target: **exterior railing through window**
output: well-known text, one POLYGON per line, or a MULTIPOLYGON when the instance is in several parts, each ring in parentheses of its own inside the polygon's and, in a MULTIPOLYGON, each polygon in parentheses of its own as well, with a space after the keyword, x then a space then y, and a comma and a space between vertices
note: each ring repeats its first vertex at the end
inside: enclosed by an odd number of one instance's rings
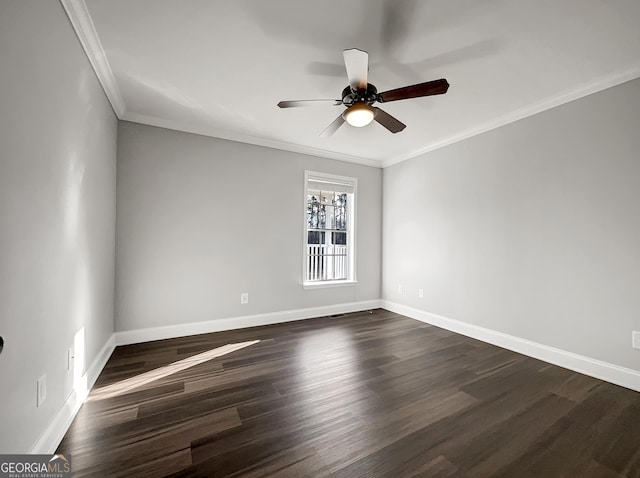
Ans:
POLYGON ((347 260, 348 249, 346 245, 307 245, 307 281, 345 280, 348 276, 348 258, 347 260))

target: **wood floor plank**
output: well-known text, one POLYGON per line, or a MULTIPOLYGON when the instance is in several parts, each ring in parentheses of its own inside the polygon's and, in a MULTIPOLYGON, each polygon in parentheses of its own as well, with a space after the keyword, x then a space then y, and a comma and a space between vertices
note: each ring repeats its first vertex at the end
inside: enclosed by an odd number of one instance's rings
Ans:
MULTIPOLYGON (((204 438, 240 426, 241 422, 234 408, 204 415, 185 422, 173 424, 163 427, 153 426, 146 428, 144 432, 137 430, 133 433, 120 433, 122 439, 105 441, 104 446, 98 450, 76 446, 73 451, 69 451, 73 457, 73 468, 74 472, 101 474, 106 472, 111 473, 117 471, 121 468, 126 469, 133 467, 144 468, 145 464, 150 464, 164 457, 187 449, 191 451, 191 442, 196 439, 204 438)), ((166 422, 172 423, 168 418, 166 422)))
POLYGON ((538 439, 558 420, 573 408, 574 404, 565 398, 549 394, 519 414, 487 430, 468 443, 463 454, 461 449, 452 450, 444 455, 454 463, 463 465, 466 476, 472 478, 491 477, 502 468, 497 464, 510 463, 522 456, 528 450, 535 446, 538 439))
POLYGON ((610 469, 623 475, 635 478, 640 478, 640 447, 637 442, 637 437, 640 436, 640 403, 635 403, 625 408, 616 421, 610 425, 606 431, 606 435, 599 440, 601 444, 595 455, 595 460, 604 465, 610 469))
POLYGON ((596 379, 379 309, 281 324, 158 341, 116 348, 57 451, 72 456, 74 476, 207 477, 309 477, 318 478, 521 477, 640 478, 640 394, 596 379), (252 343, 223 355, 201 355, 228 345, 252 343))
POLYGON ((443 456, 440 455, 416 469, 408 475, 408 478, 443 478, 452 477, 458 475, 458 468, 454 465, 443 456))

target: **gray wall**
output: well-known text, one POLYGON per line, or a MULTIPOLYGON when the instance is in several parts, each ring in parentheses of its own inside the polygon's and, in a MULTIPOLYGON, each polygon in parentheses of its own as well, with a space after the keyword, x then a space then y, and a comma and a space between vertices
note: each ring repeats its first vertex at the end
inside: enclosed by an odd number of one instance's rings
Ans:
POLYGON ((86 340, 86 364, 90 364, 114 331, 115 170, 117 121, 59 2, 46 1, 3 0, 0 4, 0 255, 0 333, 6 340, 0 359, 0 453, 28 452, 62 406, 72 389, 73 373, 66 372, 66 350, 73 345, 75 333, 84 327, 86 340), (45 372, 47 376, 47 398, 42 407, 36 409, 36 380, 45 372))
POLYGON ((121 331, 353 302, 380 298, 382 173, 379 169, 125 122, 120 122, 118 135, 116 329, 121 331), (357 286, 314 290, 302 289, 302 266, 304 206, 303 183, 305 169, 354 177, 358 178, 357 219, 357 286), (240 305, 240 292, 249 292, 250 304, 240 305))
POLYGON ((383 298, 388 300, 640 371, 640 351, 631 348, 631 331, 640 329, 640 80, 636 80, 435 151, 384 170, 383 298), (424 300, 417 299, 418 288, 424 288, 424 300), (404 295, 398 294, 398 284, 405 286, 404 295))

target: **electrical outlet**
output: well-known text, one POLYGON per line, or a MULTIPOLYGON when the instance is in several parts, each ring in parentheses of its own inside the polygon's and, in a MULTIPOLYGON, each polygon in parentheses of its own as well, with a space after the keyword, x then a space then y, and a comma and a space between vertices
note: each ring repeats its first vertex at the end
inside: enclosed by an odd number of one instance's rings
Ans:
POLYGON ((424 290, 422 289, 418 289, 418 297, 419 299, 423 299, 424 297, 424 290))
POLYGON ((638 331, 633 331, 632 334, 632 347, 638 349, 640 349, 640 332, 638 331))
POLYGON ((68 372, 72 370, 73 366, 73 358, 74 360, 73 348, 69 348, 68 350, 67 348, 67 370, 68 372))
POLYGON ((43 404, 46 399, 47 392, 46 387, 46 374, 40 377, 37 381, 37 404, 36 402, 37 407, 39 407, 43 404))
POLYGON ((398 292, 401 296, 403 294, 404 288, 403 290, 403 285, 399 284, 398 287, 398 292))
POLYGON ((248 304, 249 302, 249 293, 247 292, 245 292, 240 294, 240 303, 243 304, 248 304))

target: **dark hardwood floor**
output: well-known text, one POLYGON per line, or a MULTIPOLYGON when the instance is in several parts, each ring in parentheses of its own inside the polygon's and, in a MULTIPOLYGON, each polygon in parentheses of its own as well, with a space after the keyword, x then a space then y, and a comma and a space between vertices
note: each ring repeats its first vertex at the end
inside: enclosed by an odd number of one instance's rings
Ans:
POLYGON ((326 477, 640 477, 640 394, 383 310, 262 327, 173 339, 117 348, 57 451, 71 454, 74 476, 326 477), (219 347, 241 343, 235 351, 219 347))

